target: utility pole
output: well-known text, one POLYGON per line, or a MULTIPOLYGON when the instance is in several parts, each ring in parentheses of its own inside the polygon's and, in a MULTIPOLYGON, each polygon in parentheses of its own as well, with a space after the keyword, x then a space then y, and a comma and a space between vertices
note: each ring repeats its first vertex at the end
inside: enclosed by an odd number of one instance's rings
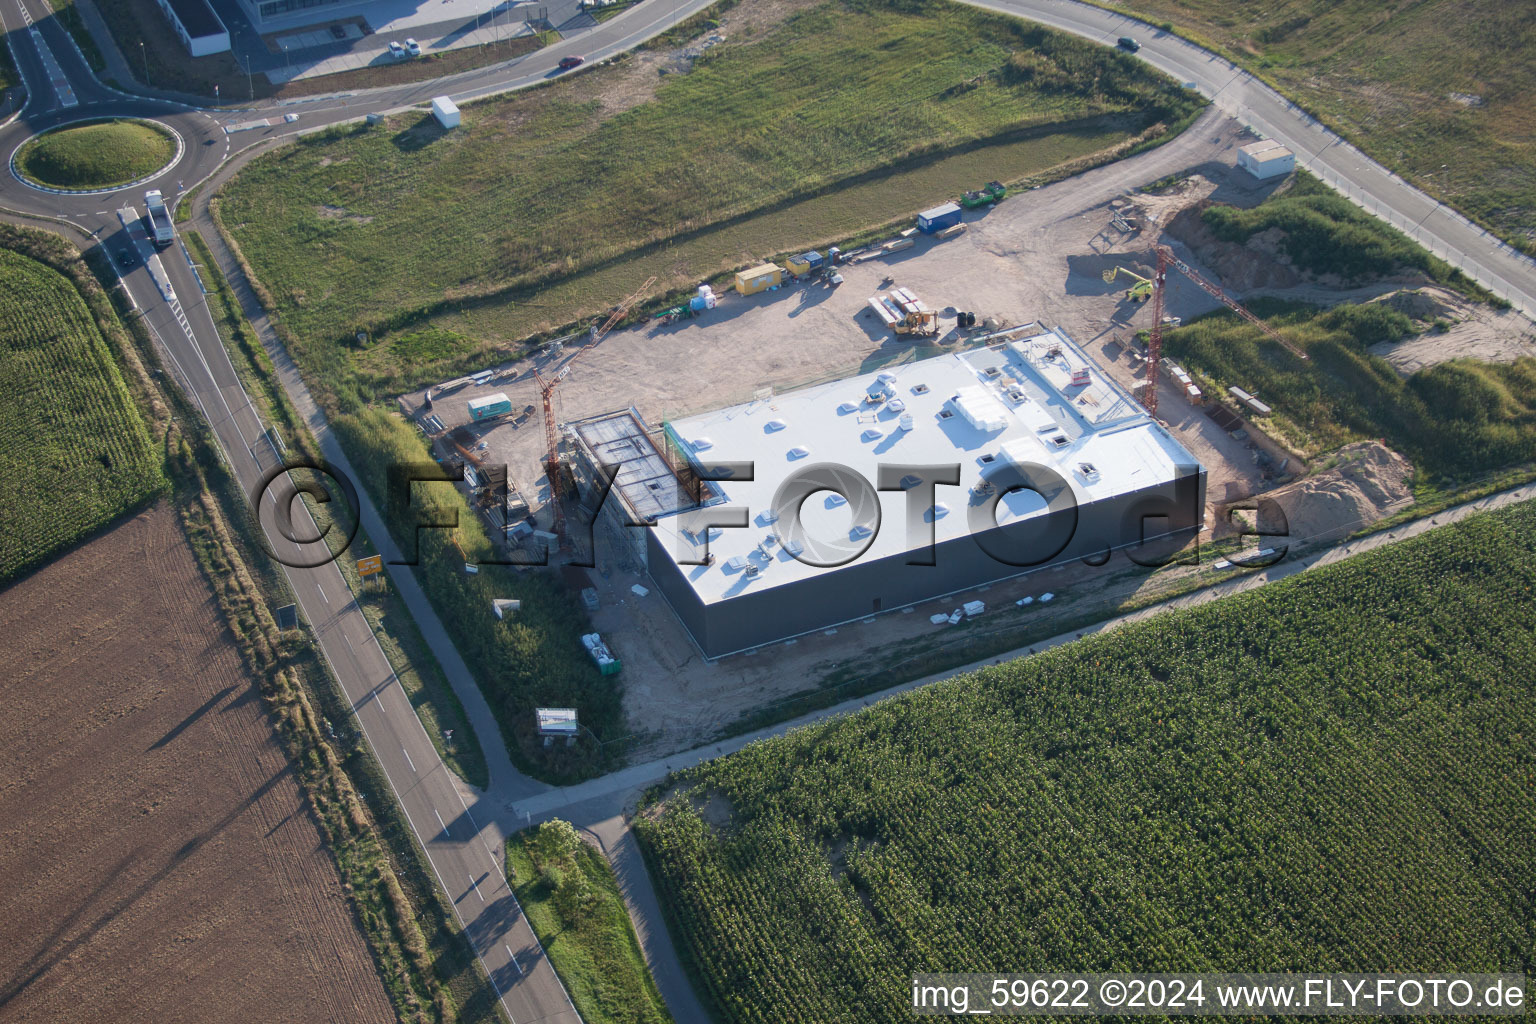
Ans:
POLYGON ((244 57, 245 68, 247 72, 248 82, 248 88, 249 98, 253 101, 254 97, 253 82, 251 75, 249 52, 244 57))
POLYGON ((150 87, 150 81, 149 68, 147 60, 147 51, 145 47, 145 43, 141 38, 140 42, 141 50, 141 55, 144 65, 144 74, 146 87, 150 87))

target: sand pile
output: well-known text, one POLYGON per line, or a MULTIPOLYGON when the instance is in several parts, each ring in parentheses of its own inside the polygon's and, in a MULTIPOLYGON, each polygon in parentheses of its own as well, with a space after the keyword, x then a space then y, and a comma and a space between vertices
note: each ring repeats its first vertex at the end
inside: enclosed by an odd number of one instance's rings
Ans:
POLYGON ((1411 480, 1413 471, 1408 461, 1379 442, 1372 441, 1348 445, 1320 464, 1325 465, 1337 458, 1337 464, 1296 482, 1263 495, 1277 502, 1286 515, 1290 536, 1295 540, 1337 540, 1398 510, 1412 500, 1411 480))

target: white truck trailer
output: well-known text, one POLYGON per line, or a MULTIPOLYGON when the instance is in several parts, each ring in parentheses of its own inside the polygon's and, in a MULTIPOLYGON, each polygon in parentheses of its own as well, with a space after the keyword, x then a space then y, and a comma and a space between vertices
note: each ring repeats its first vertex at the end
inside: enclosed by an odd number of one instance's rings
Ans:
POLYGON ((147 212, 146 221, 150 237, 158 249, 169 246, 175 240, 175 232, 170 212, 163 199, 162 194, 159 190, 150 190, 145 193, 147 212))

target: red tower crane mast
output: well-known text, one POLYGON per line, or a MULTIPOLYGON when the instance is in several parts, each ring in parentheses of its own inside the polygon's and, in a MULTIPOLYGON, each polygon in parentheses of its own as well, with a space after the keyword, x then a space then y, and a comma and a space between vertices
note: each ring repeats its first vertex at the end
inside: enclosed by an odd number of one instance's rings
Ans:
POLYGON ((657 278, 651 276, 631 295, 622 302, 593 334, 590 341, 561 365, 557 371, 546 378, 536 367, 533 372, 540 389, 546 444, 544 467, 551 489, 551 498, 554 508, 554 533, 564 537, 564 513, 560 490, 558 449, 559 433, 553 406, 553 394, 556 388, 569 374, 574 363, 596 346, 636 303, 657 278))
POLYGON ((1153 320, 1148 347, 1147 370, 1143 402, 1149 413, 1156 414, 1160 368, 1164 306, 1164 293, 1168 268, 1173 267, 1206 292, 1219 300, 1245 320, 1255 325, 1269 337, 1301 360, 1309 359, 1305 351, 1288 340, 1229 296, 1217 285, 1207 280, 1166 246, 1158 245, 1154 247, 1156 257, 1156 268, 1153 279, 1153 320))

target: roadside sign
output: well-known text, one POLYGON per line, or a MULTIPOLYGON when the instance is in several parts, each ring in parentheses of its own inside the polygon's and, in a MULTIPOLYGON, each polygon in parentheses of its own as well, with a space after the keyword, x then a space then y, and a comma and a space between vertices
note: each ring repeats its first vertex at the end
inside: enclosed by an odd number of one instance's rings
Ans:
POLYGON ((357 571, 360 577, 379 573, 383 571, 382 555, 375 555, 357 559, 357 571))

